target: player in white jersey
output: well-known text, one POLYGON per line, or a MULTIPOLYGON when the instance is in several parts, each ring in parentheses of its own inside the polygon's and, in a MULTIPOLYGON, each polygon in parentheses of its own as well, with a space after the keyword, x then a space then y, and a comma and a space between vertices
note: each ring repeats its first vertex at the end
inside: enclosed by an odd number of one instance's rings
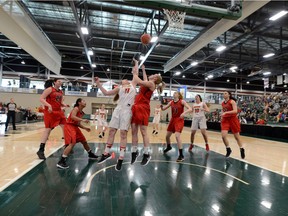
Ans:
POLYGON ((105 132, 107 129, 108 125, 107 120, 107 116, 108 110, 105 109, 105 105, 103 104, 102 104, 100 109, 98 110, 96 110, 95 117, 94 121, 96 118, 97 120, 97 128, 99 132, 99 138, 103 138, 105 134, 105 132))
POLYGON ((194 146, 194 140, 197 129, 200 128, 202 135, 205 141, 206 151, 209 151, 209 147, 207 133, 206 134, 207 125, 206 121, 205 112, 209 112, 209 109, 205 102, 202 102, 202 99, 200 95, 196 95, 195 98, 195 102, 192 107, 193 116, 191 128, 191 143, 189 149, 189 151, 192 151, 192 149, 194 146))
POLYGON ((160 120, 161 118, 161 106, 159 103, 154 110, 153 126, 153 130, 152 134, 155 135, 159 134, 158 133, 160 120))
POLYGON ((96 83, 104 95, 115 95, 114 101, 118 101, 117 105, 112 115, 111 120, 109 124, 109 134, 104 152, 101 157, 98 163, 102 163, 107 160, 111 158, 110 150, 113 145, 114 141, 115 135, 118 129, 120 129, 120 155, 118 159, 117 164, 114 168, 118 171, 121 170, 122 164, 124 157, 126 149, 127 139, 127 134, 131 123, 132 113, 131 109, 136 95, 136 83, 133 79, 131 83, 126 79, 122 81, 121 85, 109 91, 103 88, 98 77, 96 77, 96 83))

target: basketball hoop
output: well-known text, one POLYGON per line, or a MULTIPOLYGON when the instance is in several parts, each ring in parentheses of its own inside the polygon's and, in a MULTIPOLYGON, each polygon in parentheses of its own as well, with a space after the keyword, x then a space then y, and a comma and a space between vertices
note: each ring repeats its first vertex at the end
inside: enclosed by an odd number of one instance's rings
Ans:
POLYGON ((179 30, 183 30, 184 28, 184 21, 186 13, 186 12, 179 11, 166 9, 163 9, 164 13, 167 17, 167 19, 169 23, 169 27, 170 29, 179 30))

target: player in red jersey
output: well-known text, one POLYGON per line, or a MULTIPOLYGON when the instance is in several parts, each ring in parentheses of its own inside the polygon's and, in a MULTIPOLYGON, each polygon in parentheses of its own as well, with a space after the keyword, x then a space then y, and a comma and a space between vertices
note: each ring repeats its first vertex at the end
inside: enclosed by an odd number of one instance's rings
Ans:
POLYGON ((226 157, 229 157, 232 151, 230 147, 229 146, 229 142, 227 138, 228 132, 230 130, 231 130, 235 138, 240 149, 241 158, 244 159, 245 157, 245 151, 243 147, 243 145, 240 138, 240 133, 241 129, 240 127, 240 123, 237 117, 238 110, 237 108, 236 99, 232 97, 232 96, 231 92, 225 91, 223 94, 224 101, 222 103, 222 112, 221 127, 221 131, 222 139, 226 147, 226 157))
POLYGON ((41 142, 39 150, 37 154, 39 158, 45 160, 46 158, 44 152, 46 141, 47 141, 52 129, 59 125, 63 128, 65 123, 66 123, 66 119, 64 113, 61 108, 62 107, 68 107, 68 105, 64 104, 63 101, 63 93, 60 89, 62 82, 60 79, 54 78, 56 79, 51 80, 47 80, 44 85, 45 89, 40 98, 40 102, 45 106, 44 115, 44 119, 45 129, 42 135, 41 142))
POLYGON ((163 111, 171 107, 172 116, 171 118, 167 129, 166 138, 166 140, 167 146, 163 153, 166 153, 172 149, 171 144, 171 136, 174 132, 176 137, 177 145, 179 150, 179 154, 178 158, 175 162, 183 162, 184 160, 181 137, 181 133, 184 126, 184 118, 185 114, 191 112, 192 110, 190 106, 183 99, 183 97, 180 92, 174 92, 173 96, 173 100, 169 102, 166 106, 161 105, 161 108, 163 111), (184 113, 184 107, 188 108, 187 109, 184 113))
POLYGON ((132 108, 132 119, 131 123, 132 131, 132 148, 131 152, 132 152, 131 164, 133 164, 136 160, 139 155, 138 146, 138 129, 140 128, 141 133, 143 138, 144 148, 143 157, 141 163, 144 166, 148 164, 151 158, 149 151, 149 139, 147 131, 147 127, 149 122, 150 112, 150 100, 153 93, 157 87, 158 93, 162 93, 165 84, 162 81, 162 77, 158 74, 154 74, 147 77, 144 64, 143 66, 142 64, 143 80, 141 80, 138 76, 138 61, 134 60, 135 64, 135 67, 137 70, 133 70, 133 78, 140 86, 139 94, 136 96, 134 104, 132 108))
POLYGON ((77 142, 81 142, 85 150, 87 151, 89 159, 96 159, 99 157, 93 153, 86 140, 86 139, 83 134, 79 128, 79 127, 84 129, 89 132, 91 131, 90 128, 83 125, 81 123, 83 120, 85 123, 89 123, 89 120, 86 120, 82 119, 82 118, 84 114, 83 109, 86 107, 86 103, 84 99, 78 98, 75 104, 73 109, 70 114, 64 127, 64 130, 65 144, 67 147, 65 148, 60 160, 57 164, 57 167, 64 169, 70 168, 69 167, 66 162, 68 156, 71 151, 77 142))

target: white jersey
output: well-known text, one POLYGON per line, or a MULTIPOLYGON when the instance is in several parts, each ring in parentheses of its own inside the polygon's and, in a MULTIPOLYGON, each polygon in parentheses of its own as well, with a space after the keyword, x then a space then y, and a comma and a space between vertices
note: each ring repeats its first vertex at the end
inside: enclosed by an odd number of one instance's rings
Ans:
POLYGON ((155 108, 154 111, 154 117, 160 117, 161 113, 161 108, 155 108))
POLYGON ((205 116, 204 109, 204 102, 203 102, 198 103, 200 104, 194 103, 192 107, 194 112, 193 113, 193 118, 198 117, 203 117, 205 116))
POLYGON ((131 109, 135 99, 136 93, 136 89, 131 85, 127 85, 123 86, 119 86, 119 98, 117 106, 113 112, 111 120, 108 127, 113 128, 128 131, 131 123, 132 113, 132 109, 131 109))
POLYGON ((99 119, 106 120, 107 118, 107 116, 108 110, 104 109, 105 110, 100 109, 98 111, 97 109, 98 117, 99 119))
POLYGON ((136 94, 136 89, 130 84, 131 85, 120 86, 119 89, 119 98, 118 103, 116 109, 127 109, 125 108, 131 109, 133 104, 134 104, 135 97, 137 93, 136 94))

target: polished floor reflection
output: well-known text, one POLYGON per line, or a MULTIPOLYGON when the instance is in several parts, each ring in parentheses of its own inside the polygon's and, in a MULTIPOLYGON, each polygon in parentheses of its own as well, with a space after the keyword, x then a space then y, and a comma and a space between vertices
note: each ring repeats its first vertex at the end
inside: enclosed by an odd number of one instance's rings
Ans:
MULTIPOLYGON (((240 153, 231 136, 232 158, 226 159, 223 155, 225 150, 218 132, 209 132, 210 145, 211 151, 207 153, 204 148, 204 144, 201 135, 197 134, 196 140, 199 145, 194 148, 192 154, 187 151, 189 140, 189 132, 187 128, 183 133, 184 150, 185 162, 176 164, 178 153, 175 144, 170 152, 163 154, 165 134, 165 126, 159 136, 151 136, 151 146, 152 158, 149 164, 144 167, 140 165, 141 156, 134 165, 130 164, 130 145, 129 143, 121 172, 115 171, 115 166, 119 153, 119 139, 117 134, 116 144, 112 148, 113 158, 100 166, 96 161, 89 160, 81 145, 76 145, 74 153, 69 158, 70 170, 59 170, 56 166, 62 151, 61 129, 53 131, 49 140, 47 151, 48 159, 44 162, 37 159, 35 153, 38 147, 43 125, 37 123, 29 125, 20 125, 18 131, 9 131, 0 137, 0 155, 1 187, 5 189, 0 194, 0 215, 134 215, 243 215, 288 215, 288 203, 287 168, 285 163, 288 156, 286 143, 243 137, 246 144, 247 156, 246 160, 240 160, 240 153), (267 167, 269 163, 273 165, 267 167)), ((95 130, 86 135, 92 148, 98 155, 102 153, 105 146, 105 139, 98 139, 95 130)), ((140 143, 139 150, 144 146, 140 143)))

